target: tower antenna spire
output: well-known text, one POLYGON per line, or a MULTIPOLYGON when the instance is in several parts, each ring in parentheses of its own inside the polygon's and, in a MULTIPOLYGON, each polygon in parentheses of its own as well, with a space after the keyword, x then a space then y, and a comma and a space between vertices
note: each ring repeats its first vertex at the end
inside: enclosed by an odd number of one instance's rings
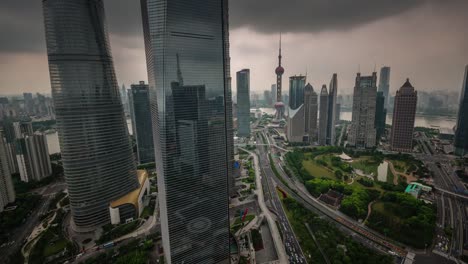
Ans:
POLYGON ((282 33, 280 31, 279 42, 279 56, 278 54, 279 62, 279 66, 281 66, 281 61, 282 57, 281 52, 281 46, 282 42, 281 44, 282 40, 281 37, 282 33))

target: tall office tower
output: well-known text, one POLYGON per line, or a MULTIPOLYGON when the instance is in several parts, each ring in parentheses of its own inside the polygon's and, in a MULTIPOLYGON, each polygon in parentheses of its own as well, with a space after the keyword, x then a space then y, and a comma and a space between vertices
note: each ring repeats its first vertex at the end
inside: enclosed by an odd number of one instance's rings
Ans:
POLYGON ((237 85, 237 99, 238 105, 237 103, 238 109, 238 136, 243 137, 250 137, 250 73, 249 69, 244 69, 236 73, 237 85))
POLYGON ((335 106, 335 122, 339 122, 340 120, 341 107, 341 103, 337 103, 335 106))
POLYGON ((128 100, 133 132, 137 145, 137 157, 140 164, 155 162, 154 144, 153 139, 151 115, 150 109, 149 92, 148 85, 144 81, 140 81, 139 84, 132 84, 127 96, 128 100))
POLYGON ((309 142, 312 143, 317 141, 317 125, 318 103, 318 98, 317 94, 309 82, 304 89, 304 112, 305 132, 308 136, 309 142))
POLYGON ((272 105, 272 99, 271 92, 269 90, 265 90, 264 92, 264 96, 265 104, 269 106, 272 105))
POLYGON ((327 141, 328 118, 328 116, 329 96, 326 85, 323 85, 321 90, 320 97, 319 115, 318 136, 318 141, 319 145, 326 145, 327 141))
POLYGON ((5 206, 10 203, 14 202, 16 196, 11 176, 11 173, 9 169, 6 145, 6 141, 3 137, 2 131, 0 131, 0 212, 2 212, 5 206))
POLYGON ((275 73, 277 77, 276 84, 276 98, 277 100, 274 106, 276 110, 275 119, 279 120, 283 119, 284 114, 285 106, 282 100, 282 76, 284 73, 284 69, 281 65, 282 58, 281 51, 281 33, 280 35, 279 46, 278 65, 275 70, 275 73))
POLYGON ((378 91, 376 97, 376 113, 375 117, 376 137, 376 142, 379 142, 385 133, 386 119, 387 111, 385 107, 385 98, 382 91, 378 91))
POLYGON ((468 153, 468 65, 466 65, 465 70, 464 80, 462 86, 462 90, 460 96, 460 100, 458 114, 454 143, 455 149, 455 153, 458 155, 463 156, 468 153))
POLYGON ((34 102, 33 98, 32 93, 23 93, 24 102, 24 106, 25 112, 29 115, 35 114, 34 113, 34 102))
POLYGON ((389 87, 390 75, 390 67, 386 66, 385 66, 381 68, 380 72, 378 90, 379 92, 383 92, 384 100, 385 98, 384 104, 384 108, 387 109, 389 105, 389 93, 390 85, 389 87))
POLYGON ((376 85, 377 77, 376 72, 373 72, 372 76, 362 76, 359 72, 356 77, 353 98, 352 122, 351 123, 348 139, 349 146, 354 146, 358 148, 370 148, 375 147, 376 143, 375 115, 376 101, 376 85))
POLYGON ((216 263, 229 262, 229 225, 228 190, 232 170, 230 170, 232 143, 230 136, 230 115, 229 54, 227 1, 209 0, 142 0, 142 13, 153 125, 155 141, 156 163, 162 166, 157 166, 161 219, 161 230, 167 263, 216 263), (180 59, 179 68, 183 74, 177 74, 177 53, 180 59))
POLYGON ((277 101, 277 91, 276 84, 272 84, 271 87, 272 104, 274 107, 274 105, 277 101))
POLYGON ((412 152, 413 135, 417 103, 417 92, 411 84, 408 78, 401 88, 396 93, 393 114, 391 134, 391 147, 393 151, 404 152, 412 152))
POLYGON ((53 99, 56 111, 57 126, 59 134, 65 178, 68 188, 73 219, 73 227, 80 232, 95 230, 97 226, 110 223, 109 203, 139 187, 135 164, 117 83, 106 28, 103 0, 43 0, 43 6, 50 75, 53 99))
POLYGON ((334 73, 330 82, 329 88, 329 92, 328 107, 327 112, 328 110, 327 119, 327 131, 326 144, 329 145, 335 145, 335 126, 336 120, 335 122, 336 103, 337 99, 338 87, 337 75, 338 74, 334 73))
POLYGON ((23 138, 27 135, 32 135, 33 133, 32 122, 13 122, 14 137, 15 139, 19 139, 23 138))
POLYGON ((18 164, 20 176, 21 180, 25 182, 34 181, 39 181, 46 177, 50 176, 52 173, 51 163, 50 161, 48 148, 46 134, 36 133, 34 134, 24 135, 24 137, 16 139, 16 157, 18 164))
POLYGON ((300 75, 298 76, 291 76, 289 79, 290 88, 289 89, 289 108, 293 110, 297 109, 297 108, 303 104, 304 100, 304 90, 306 78, 305 76, 300 75))
POLYGON ((128 95, 128 91, 125 86, 124 84, 123 84, 120 91, 121 100, 123 107, 125 115, 126 113, 127 115, 130 111, 130 108, 128 95))
POLYGON ((305 76, 290 76, 289 99, 288 115, 287 130, 287 137, 290 142, 303 142, 304 140, 305 129, 304 125, 304 90, 306 78, 305 76))

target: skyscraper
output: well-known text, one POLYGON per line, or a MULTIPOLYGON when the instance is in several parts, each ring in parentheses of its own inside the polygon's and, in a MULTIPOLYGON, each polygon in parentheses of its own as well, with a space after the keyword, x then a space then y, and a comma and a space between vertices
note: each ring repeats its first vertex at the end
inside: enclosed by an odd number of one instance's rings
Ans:
POLYGON ((236 73, 237 85, 237 102, 238 115, 237 113, 238 119, 238 136, 243 137, 250 137, 250 69, 244 69, 236 73))
POLYGON ((326 144, 329 145, 335 145, 335 126, 336 120, 335 122, 336 103, 337 99, 338 87, 337 75, 338 74, 334 73, 330 82, 329 89, 328 109, 326 110, 328 111, 327 118, 327 131, 326 144))
POLYGON ((464 79, 460 96, 460 100, 458 114, 455 136, 454 144, 455 148, 455 154, 463 156, 468 153, 468 65, 466 65, 465 70, 464 79))
POLYGON ((51 163, 50 161, 48 148, 46 134, 37 133, 33 134, 28 134, 16 139, 16 157, 18 164, 21 180, 25 182, 34 181, 39 181, 46 177, 49 177, 52 173, 51 163))
POLYGON ((362 76, 359 72, 356 77, 353 98, 352 122, 351 123, 348 139, 349 146, 354 146, 358 148, 370 148, 375 147, 376 143, 375 115, 377 86, 376 88, 377 74, 373 72, 372 76, 362 76))
POLYGON ((277 101, 277 91, 276 84, 272 84, 271 87, 272 104, 274 107, 274 105, 277 101))
POLYGON ((133 132, 137 145, 137 157, 140 164, 155 162, 154 146, 152 128, 148 86, 143 80, 138 84, 132 84, 128 94, 128 99, 129 107, 132 123, 133 132))
POLYGON ((378 91, 376 97, 376 114, 375 118, 376 136, 376 142, 379 142, 382 136, 385 134, 386 118, 387 111, 385 107, 385 98, 382 91, 378 91))
POLYGON ((281 33, 280 35, 279 46, 278 65, 275 70, 275 73, 277 77, 276 86, 276 98, 277 100, 274 106, 276 110, 276 115, 275 113, 276 120, 280 120, 283 118, 284 114, 285 106, 282 100, 282 76, 284 73, 284 69, 281 65, 282 58, 281 49, 281 33))
POLYGON ((24 101, 24 106, 25 112, 29 115, 35 114, 34 113, 34 102, 33 98, 32 93, 23 93, 24 101))
POLYGON ((391 132, 391 147, 393 151, 406 152, 412 152, 412 146, 414 127, 416 111, 417 101, 417 92, 411 84, 408 78, 403 85, 396 93, 393 111, 392 127, 391 132))
POLYGON ((289 109, 294 110, 301 106, 304 102, 304 90, 306 78, 305 76, 300 75, 298 76, 291 76, 289 79, 289 109))
POLYGON ((6 205, 15 201, 16 196, 11 176, 11 173, 9 169, 6 145, 6 141, 3 137, 2 131, 0 129, 0 211, 1 213, 6 205))
POLYGON ((265 104, 268 106, 272 105, 272 100, 271 91, 269 90, 264 90, 264 96, 265 104))
POLYGON ((73 227, 79 231, 93 231, 97 226, 110 223, 109 206, 110 202, 138 188, 139 184, 136 173, 136 168, 127 129, 109 45, 103 0, 43 0, 43 6, 49 66, 53 100, 55 107, 65 178, 68 188, 73 219, 73 227))
POLYGON ((320 95, 319 118, 318 137, 318 141, 319 145, 326 145, 327 141, 328 118, 329 96, 325 83, 322 87, 320 95))
POLYGON ((381 68, 380 72, 378 90, 379 92, 383 92, 384 100, 384 108, 387 109, 389 104, 389 100, 388 102, 389 97, 389 93, 390 85, 389 87, 390 75, 390 67, 386 66, 385 66, 381 68))
POLYGON ((309 82, 304 89, 304 112, 305 132, 308 136, 310 144, 317 141, 317 125, 318 103, 318 98, 317 94, 309 82))
POLYGON ((217 263, 229 260, 229 226, 228 189, 231 159, 230 118, 231 105, 229 78, 229 48, 227 18, 228 1, 208 0, 142 0, 142 13, 153 125, 157 166, 162 239, 167 263, 217 263), (183 77, 178 76, 176 59, 177 53, 180 58, 180 67, 183 77))

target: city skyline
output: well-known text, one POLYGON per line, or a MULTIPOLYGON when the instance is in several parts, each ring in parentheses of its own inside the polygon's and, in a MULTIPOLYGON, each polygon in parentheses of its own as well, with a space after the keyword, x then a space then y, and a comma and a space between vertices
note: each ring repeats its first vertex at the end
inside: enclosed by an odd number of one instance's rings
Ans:
MULTIPOLYGON (((246 1, 230 1, 232 74, 245 67, 251 68, 252 78, 252 91, 260 92, 268 88, 275 80, 275 75, 271 71, 272 65, 276 65, 277 43, 279 31, 283 32, 283 45, 285 76, 308 73, 310 83, 317 87, 328 82, 330 72, 337 72, 340 76, 340 90, 344 93, 351 93, 355 74, 359 69, 364 73, 387 64, 392 67, 390 94, 394 94, 399 87, 395 84, 402 83, 408 75, 420 91, 447 90, 458 92, 464 72, 459 69, 464 67, 468 52, 464 47, 468 45, 468 39, 460 33, 468 19, 460 10, 466 10, 467 2, 454 0, 443 5, 435 1, 423 0, 417 2, 407 3, 400 1, 378 5, 365 1, 359 2, 366 16, 359 16, 356 22, 351 14, 355 9, 344 4, 320 4, 304 1, 304 7, 311 7, 309 11, 318 13, 326 7, 334 7, 339 12, 343 14, 338 21, 318 15, 312 18, 304 16, 296 19, 280 19, 273 21, 261 12, 255 16, 251 15, 255 10, 259 12, 257 3, 248 11, 246 1), (405 43, 422 43, 416 49, 405 43), (428 16, 432 17, 430 23, 424 18, 428 16), (244 39, 255 39, 248 42, 244 39), (330 58, 329 54, 337 55, 330 58), (413 34, 416 30, 420 34, 413 34), (431 56, 424 56, 430 52, 431 56), (435 34, 438 38, 433 40, 435 34)), ((0 65, 0 93, 9 94, 27 92, 37 92, 48 93, 50 89, 45 50, 40 4, 32 1, 29 9, 21 8, 24 3, 18 4, 7 1, 0 4, 0 14, 4 12, 9 15, 3 17, 0 33, 10 35, 0 46, 0 61, 6 62, 0 65), (19 75, 13 74, 21 68, 24 74, 19 75)), ((119 84, 129 85, 140 80, 146 80, 146 74, 139 4, 126 1, 113 1, 106 13, 109 18, 109 28, 119 84), (120 19, 125 14, 126 20, 120 19)), ((284 2, 277 5, 269 4, 274 14, 291 10, 284 2)), ((232 88, 236 85, 233 79, 232 88)))

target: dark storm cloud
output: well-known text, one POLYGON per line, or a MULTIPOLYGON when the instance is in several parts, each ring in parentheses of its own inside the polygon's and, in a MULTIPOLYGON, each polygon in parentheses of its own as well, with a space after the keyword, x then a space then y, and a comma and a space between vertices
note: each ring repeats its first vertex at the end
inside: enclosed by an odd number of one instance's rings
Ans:
POLYGON ((330 30, 344 30, 368 23, 387 17, 393 16, 418 6, 429 0, 233 0, 230 5, 231 25, 235 27, 241 27, 246 26, 254 30, 266 33, 279 32, 318 32, 330 30))
MULTIPOLYGON (((230 18, 231 28, 248 27, 259 32, 269 33, 281 31, 286 32, 316 32, 330 30, 339 30, 348 29, 383 18, 398 14, 430 0, 230 0, 230 18)), ((0 52, 30 52, 45 51, 45 46, 41 0, 0 0, 0 33, 2 37, 0 43, 0 52)), ((139 0, 105 0, 107 19, 111 34, 129 37, 141 35, 141 21, 139 0)))
MULTIPOLYGON (((41 0, 0 0, 0 34, 1 38, 0 45, 0 52, 32 52, 45 51, 45 42, 41 0)), ((141 20, 139 0, 105 0, 107 20, 112 34, 128 37, 135 35, 141 35, 141 20)))

